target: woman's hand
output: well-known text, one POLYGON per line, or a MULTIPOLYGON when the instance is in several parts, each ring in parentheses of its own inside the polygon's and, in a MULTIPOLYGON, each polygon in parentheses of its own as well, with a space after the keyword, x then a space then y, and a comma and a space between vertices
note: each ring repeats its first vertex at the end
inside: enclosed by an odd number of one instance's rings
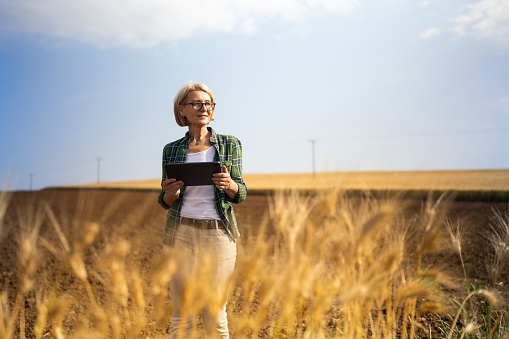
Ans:
POLYGON ((184 186, 184 182, 180 181, 178 181, 174 178, 169 178, 171 179, 167 179, 163 181, 162 188, 165 192, 163 199, 166 204, 170 206, 178 197, 180 193, 180 189, 184 186))
POLYGON ((216 188, 225 190, 225 191, 229 197, 233 199, 236 195, 238 191, 238 185, 234 182, 236 181, 232 180, 230 174, 229 174, 225 165, 223 165, 221 173, 217 173, 213 174, 212 180, 215 184, 216 188))
POLYGON ((233 181, 230 176, 226 168, 227 167, 223 165, 221 173, 214 173, 212 179, 212 180, 217 188, 226 190, 230 187, 233 181))

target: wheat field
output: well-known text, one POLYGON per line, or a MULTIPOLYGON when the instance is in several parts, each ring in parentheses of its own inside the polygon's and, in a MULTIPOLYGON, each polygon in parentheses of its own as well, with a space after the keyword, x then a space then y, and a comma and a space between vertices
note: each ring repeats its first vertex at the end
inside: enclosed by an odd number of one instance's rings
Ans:
MULTIPOLYGON (((509 170, 457 170, 455 171, 397 171, 375 172, 321 172, 314 175, 310 173, 268 174, 245 174, 244 179, 249 190, 307 189, 322 189, 339 188, 343 190, 452 190, 479 191, 509 191, 509 170)), ((160 189, 160 179, 134 181, 99 183, 72 186, 74 187, 103 188, 156 189, 160 189)))

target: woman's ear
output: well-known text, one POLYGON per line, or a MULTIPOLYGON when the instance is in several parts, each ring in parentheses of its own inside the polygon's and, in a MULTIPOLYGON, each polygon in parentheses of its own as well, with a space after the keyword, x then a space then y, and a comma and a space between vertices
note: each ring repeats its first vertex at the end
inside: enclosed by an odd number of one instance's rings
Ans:
POLYGON ((182 118, 187 119, 187 118, 184 113, 183 107, 181 106, 179 106, 179 114, 180 114, 182 118))

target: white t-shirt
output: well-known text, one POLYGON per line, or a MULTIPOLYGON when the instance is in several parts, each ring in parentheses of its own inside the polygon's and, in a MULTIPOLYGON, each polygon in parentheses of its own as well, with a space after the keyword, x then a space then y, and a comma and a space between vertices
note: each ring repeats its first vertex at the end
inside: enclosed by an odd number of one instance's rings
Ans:
MULTIPOLYGON (((187 186, 183 198, 183 203, 180 216, 197 219, 209 219, 222 220, 215 209, 214 194, 214 185, 208 185, 204 186, 187 186)), ((186 163, 205 162, 213 162, 216 151, 215 147, 211 147, 203 152, 193 153, 187 155, 186 163)))

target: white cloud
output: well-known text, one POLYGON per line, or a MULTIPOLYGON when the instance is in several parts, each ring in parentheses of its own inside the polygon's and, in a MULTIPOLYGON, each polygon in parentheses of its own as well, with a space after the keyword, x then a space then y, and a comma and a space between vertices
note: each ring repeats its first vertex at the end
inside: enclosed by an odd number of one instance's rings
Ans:
POLYGON ((509 96, 507 96, 499 98, 497 102, 502 105, 509 108, 509 96))
POLYGON ((483 0, 467 6, 467 14, 459 16, 455 19, 455 24, 452 30, 460 36, 468 35, 473 36, 479 39, 505 46, 509 46, 509 0, 483 0))
POLYGON ((0 0, 0 34, 5 35, 15 33, 20 33, 69 39, 101 46, 120 45, 132 47, 145 47, 167 42, 173 42, 192 37, 212 33, 240 31, 244 33, 251 33, 257 31, 257 23, 262 18, 282 18, 288 20, 300 18, 308 11, 319 8, 334 12, 347 12, 355 8, 360 0, 185 0, 21 0, 17 1, 7 0, 0 0))
POLYGON ((358 2, 357 0, 349 0, 345 1, 337 0, 305 0, 304 2, 311 8, 322 7, 329 11, 335 12, 339 12, 350 11, 354 9, 357 6, 358 2))
POLYGON ((421 38, 424 39, 428 39, 437 36, 441 34, 441 30, 439 28, 435 27, 431 27, 420 35, 421 38))
POLYGON ((488 103, 492 106, 500 110, 505 114, 509 114, 509 95, 505 96, 499 97, 488 103))
POLYGON ((431 6, 434 2, 437 2, 437 0, 423 0, 419 2, 419 6, 422 7, 427 7, 431 6))

